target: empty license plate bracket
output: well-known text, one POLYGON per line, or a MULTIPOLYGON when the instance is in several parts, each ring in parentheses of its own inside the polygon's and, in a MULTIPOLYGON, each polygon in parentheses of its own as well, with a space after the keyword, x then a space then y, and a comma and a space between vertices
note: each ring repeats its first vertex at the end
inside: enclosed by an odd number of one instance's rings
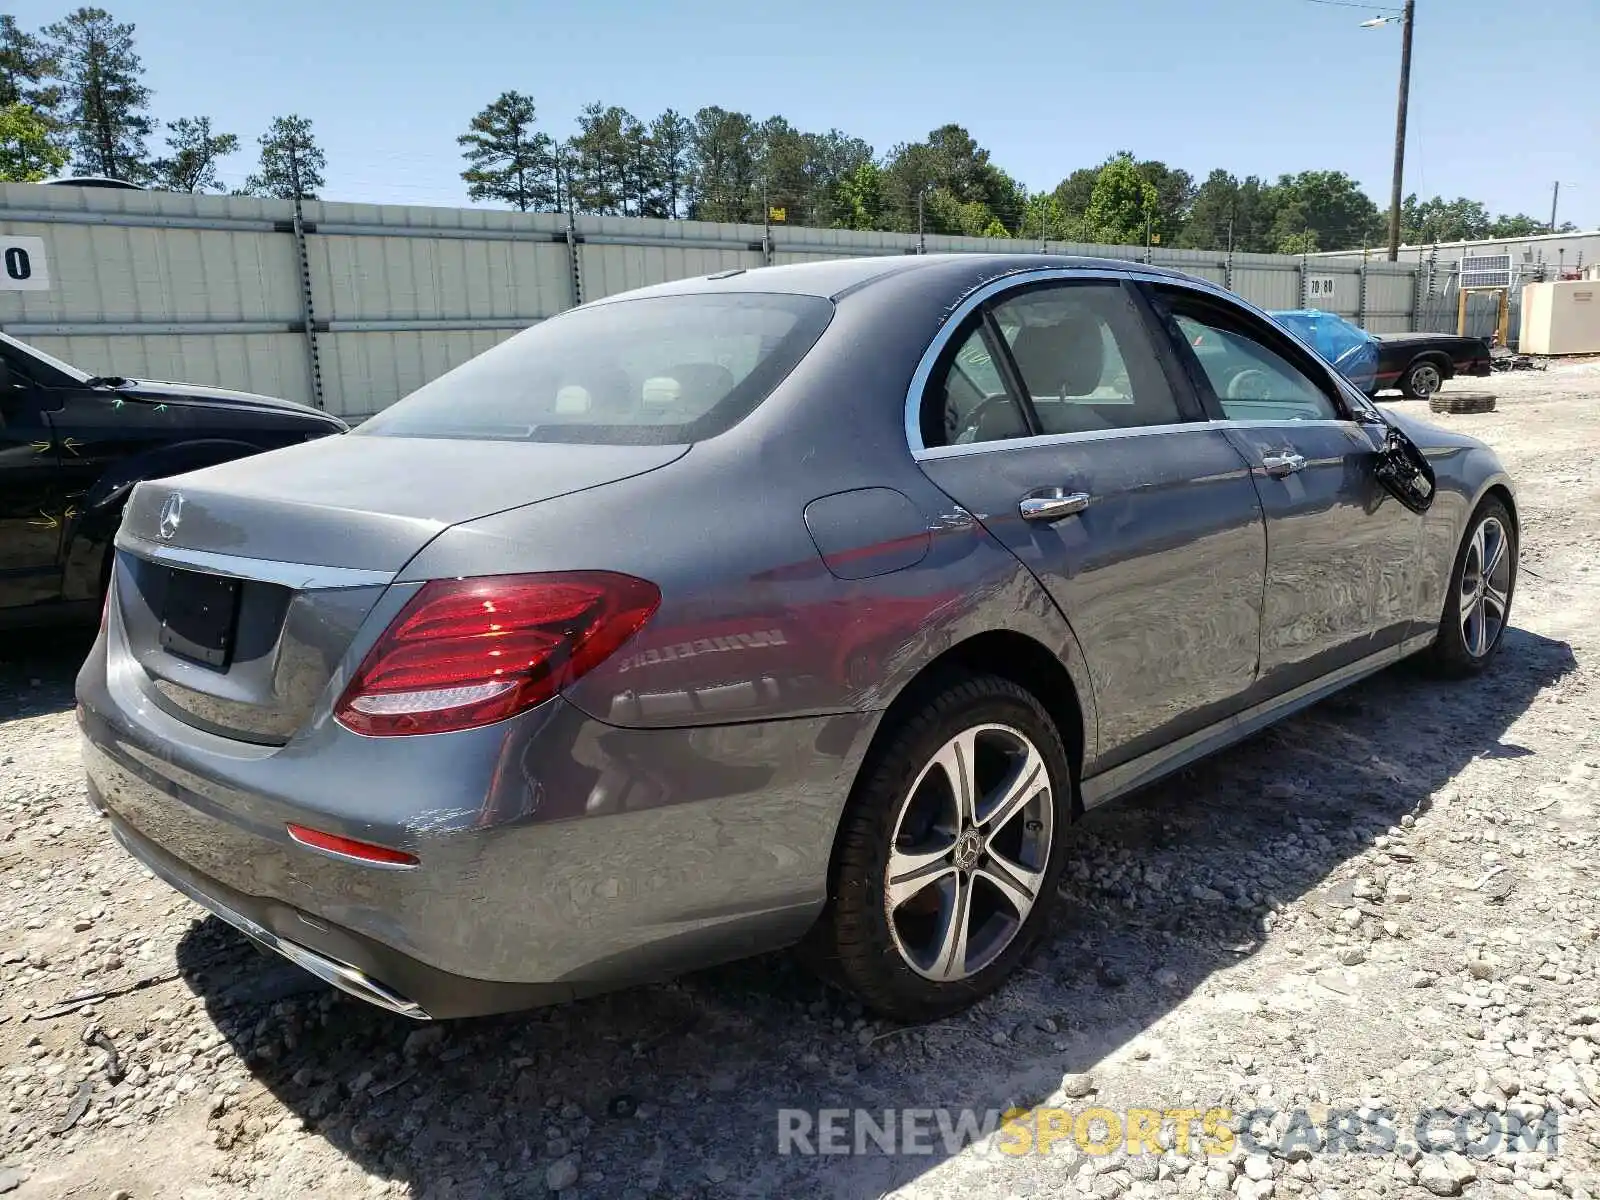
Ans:
POLYGON ((220 670, 227 668, 232 654, 239 603, 241 581, 231 578, 172 568, 169 573, 162 610, 160 641, 163 649, 173 654, 220 670))

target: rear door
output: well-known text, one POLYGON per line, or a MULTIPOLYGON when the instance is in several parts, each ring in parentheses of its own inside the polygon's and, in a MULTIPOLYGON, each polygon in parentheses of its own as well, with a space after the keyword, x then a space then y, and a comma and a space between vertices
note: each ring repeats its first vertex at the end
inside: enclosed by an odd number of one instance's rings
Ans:
POLYGON ((1214 294, 1180 286, 1152 285, 1151 293, 1209 411, 1250 462, 1267 520, 1268 574, 1262 631, 1260 695, 1264 698, 1292 690, 1401 640, 1414 609, 1421 519, 1389 494, 1374 474, 1381 442, 1368 427, 1355 421, 1328 369, 1292 338, 1239 305, 1214 294))
POLYGON ((1207 421, 1164 339, 1153 337, 1142 297, 1119 279, 1074 276, 1002 286, 951 328, 922 395, 914 451, 927 475, 1015 552, 1048 589, 1068 619, 1087 658, 1099 718, 1097 770, 1108 768, 1218 719, 1239 707, 1256 677, 1265 558, 1263 518, 1246 462, 1224 432, 1207 421))

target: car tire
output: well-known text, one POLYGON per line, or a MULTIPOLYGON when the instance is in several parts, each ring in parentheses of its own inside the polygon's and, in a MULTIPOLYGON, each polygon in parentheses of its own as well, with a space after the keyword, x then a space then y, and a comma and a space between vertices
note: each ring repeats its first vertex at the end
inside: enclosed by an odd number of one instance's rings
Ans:
POLYGON ((1411 363, 1406 369, 1401 378, 1400 387, 1403 394, 1410 399, 1427 399, 1442 387, 1445 376, 1443 371, 1434 360, 1420 359, 1411 363))
POLYGON ((958 1012, 997 989, 1027 956, 1051 922, 1072 809, 1072 772, 1060 732, 1036 697, 1010 680, 989 675, 944 679, 923 692, 921 701, 882 737, 864 764, 842 818, 830 876, 829 901, 805 948, 814 966, 882 1016, 909 1023, 933 1020, 958 1012), (977 797, 964 816, 953 777, 965 781, 964 794, 977 797))
POLYGON ((1518 531, 1507 508, 1499 499, 1489 496, 1474 512, 1454 565, 1436 640, 1426 655, 1426 663, 1439 674, 1459 679, 1483 672, 1499 651, 1509 619, 1517 576, 1518 531), (1486 555, 1492 564, 1486 580, 1483 565, 1486 555), (1494 607, 1499 607, 1498 620, 1493 617, 1494 607))
POLYGON ((1462 392, 1452 391, 1448 393, 1436 393, 1429 397, 1428 404, 1433 413, 1461 415, 1487 413, 1495 410, 1497 397, 1494 393, 1484 392, 1462 392))

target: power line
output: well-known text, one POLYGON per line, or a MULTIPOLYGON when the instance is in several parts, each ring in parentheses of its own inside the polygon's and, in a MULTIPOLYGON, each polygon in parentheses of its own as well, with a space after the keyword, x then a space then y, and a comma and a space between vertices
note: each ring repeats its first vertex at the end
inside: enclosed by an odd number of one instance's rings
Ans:
POLYGON ((1356 0, 1301 0, 1301 2, 1333 7, 1337 7, 1384 13, 1397 13, 1402 10, 1395 6, 1377 6, 1356 2, 1356 0))

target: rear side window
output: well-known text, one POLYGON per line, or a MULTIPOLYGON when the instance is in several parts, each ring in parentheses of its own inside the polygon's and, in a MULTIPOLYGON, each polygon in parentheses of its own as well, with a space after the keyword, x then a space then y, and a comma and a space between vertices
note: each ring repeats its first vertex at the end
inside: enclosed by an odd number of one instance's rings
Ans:
POLYGON ((833 303, 820 297, 757 293, 710 293, 647 298, 578 309, 534 326, 422 387, 354 431, 362 435, 612 444, 672 444, 699 441, 724 432, 760 404, 816 343, 832 315, 833 303))
POLYGON ((943 367, 942 382, 928 392, 923 409, 923 437, 925 446, 954 445, 1011 439, 1029 435, 1026 421, 1014 398, 1008 393, 982 324, 976 324, 969 335, 961 339, 943 367))
POLYGON ((1087 432, 1182 422, 1183 416, 1156 357, 1144 323, 1126 290, 1115 282, 1042 287, 996 305, 994 314, 1031 400, 1043 434, 1087 432))

